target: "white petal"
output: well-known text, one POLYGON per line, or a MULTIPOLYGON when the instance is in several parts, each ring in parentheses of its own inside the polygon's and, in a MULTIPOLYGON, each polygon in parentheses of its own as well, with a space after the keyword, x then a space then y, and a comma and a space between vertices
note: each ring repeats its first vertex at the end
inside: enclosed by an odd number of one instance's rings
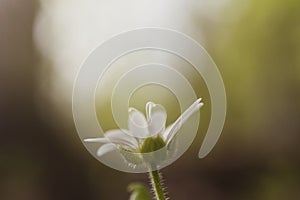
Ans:
POLYGON ((111 142, 106 138, 87 138, 83 140, 85 141, 83 142, 95 142, 106 143, 111 142))
POLYGON ((176 134, 183 124, 187 121, 189 117, 199 110, 204 104, 201 101, 200 103, 201 99, 202 98, 198 99, 187 109, 184 112, 170 127, 170 129, 168 126, 168 132, 165 131, 163 134, 164 137, 166 137, 166 140, 167 144, 173 139, 176 134))
POLYGON ((116 149, 116 145, 109 143, 107 144, 105 144, 100 147, 97 151, 97 156, 100 156, 98 157, 102 156, 107 153, 112 151, 116 149))
POLYGON ((146 109, 147 117, 148 124, 149 136, 153 136, 156 135, 164 130, 167 116, 166 112, 163 106, 156 104, 152 102, 148 102, 146 105, 146 109))
POLYGON ((153 106, 154 107, 156 104, 152 102, 147 102, 146 105, 146 116, 148 120, 150 117, 151 111, 153 106))
POLYGON ((167 127, 166 128, 164 131, 163 133, 162 131, 162 137, 164 140, 165 141, 166 141, 169 134, 172 128, 174 123, 172 124, 167 127))
POLYGON ((184 113, 178 118, 182 117, 182 124, 185 123, 185 122, 192 114, 200 109, 203 105, 204 104, 200 101, 203 99, 200 98, 196 100, 189 108, 184 111, 184 113))
POLYGON ((114 129, 116 130, 110 130, 105 133, 105 137, 112 143, 116 144, 125 145, 135 149, 136 147, 137 149, 138 145, 137 140, 129 135, 128 134, 126 130, 114 129))
POLYGON ((136 109, 132 108, 129 108, 128 126, 129 130, 129 134, 130 134, 135 137, 140 138, 145 138, 149 136, 148 125, 148 124, 143 113, 142 113, 136 109))

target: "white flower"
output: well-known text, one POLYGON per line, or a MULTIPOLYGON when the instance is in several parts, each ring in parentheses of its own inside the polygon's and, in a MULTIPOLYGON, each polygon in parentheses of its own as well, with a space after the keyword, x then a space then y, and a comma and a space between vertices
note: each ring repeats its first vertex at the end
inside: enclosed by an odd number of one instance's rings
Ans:
POLYGON ((110 130, 105 133, 103 138, 92 138, 84 139, 85 142, 94 142, 105 143, 97 150, 97 155, 101 156, 107 153, 116 149, 123 150, 127 152, 134 153, 146 153, 157 150, 165 146, 169 146, 172 141, 175 137, 182 124, 186 122, 190 116, 200 109, 203 105, 200 98, 195 101, 189 108, 185 110, 181 116, 172 124, 165 128, 165 126, 167 115, 165 110, 163 106, 149 101, 146 105, 146 117, 141 112, 134 108, 129 108, 128 130, 118 129, 110 130))

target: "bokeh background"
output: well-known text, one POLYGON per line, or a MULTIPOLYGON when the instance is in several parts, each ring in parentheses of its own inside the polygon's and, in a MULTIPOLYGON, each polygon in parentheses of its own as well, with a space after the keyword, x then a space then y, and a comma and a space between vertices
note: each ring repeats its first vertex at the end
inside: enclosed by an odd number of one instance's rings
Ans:
MULTIPOLYGON (((296 0, 246 0, 238 1, 226 0, 200 1, 192 0, 175 2, 171 1, 158 2, 145 0, 117 1, 26 0, 0 0, 0 7, 0 178, 0 200, 71 200, 128 199, 129 193, 125 190, 129 183, 138 181, 148 184, 147 174, 126 174, 109 168, 101 164, 88 153, 82 144, 76 132, 72 117, 71 106, 72 85, 81 63, 91 50, 113 34, 134 28, 147 26, 164 27, 175 29, 190 35, 205 47, 217 64, 224 80, 228 101, 228 111, 224 130, 218 143, 206 159, 198 160, 197 154, 209 120, 209 106, 204 107, 198 136, 189 150, 177 161, 170 166, 162 170, 171 199, 240 200, 300 200, 300 36, 300 2, 296 0)), ((198 89, 205 88, 202 82, 193 80, 194 86, 201 85, 198 89)), ((209 94, 203 92, 205 98, 209 94)))

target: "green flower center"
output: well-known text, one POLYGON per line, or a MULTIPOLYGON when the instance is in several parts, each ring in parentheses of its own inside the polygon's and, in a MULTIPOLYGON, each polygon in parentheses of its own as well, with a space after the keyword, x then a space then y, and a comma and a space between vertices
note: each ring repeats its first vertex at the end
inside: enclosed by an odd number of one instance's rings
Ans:
POLYGON ((145 140, 140 149, 140 152, 143 153, 148 153, 156 151, 166 146, 166 144, 162 137, 159 135, 155 137, 150 137, 145 140))

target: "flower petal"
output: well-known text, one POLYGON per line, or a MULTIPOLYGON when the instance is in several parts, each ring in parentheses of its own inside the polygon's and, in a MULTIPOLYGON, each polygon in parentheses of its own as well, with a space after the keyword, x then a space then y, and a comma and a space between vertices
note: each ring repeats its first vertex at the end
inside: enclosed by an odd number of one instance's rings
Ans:
POLYGON ((165 140, 163 141, 167 141, 168 137, 168 135, 169 135, 172 128, 174 124, 173 122, 171 125, 167 126, 165 130, 164 131, 163 133, 162 131, 162 135, 161 133, 163 139, 165 140))
POLYGON ((132 136, 139 138, 145 138, 149 136, 148 125, 148 124, 143 113, 134 108, 129 108, 128 112, 129 112, 128 122, 129 132, 132 136))
POLYGON ((168 144, 174 137, 183 124, 188 120, 188 118, 201 108, 204 104, 201 102, 201 98, 199 99, 198 99, 187 109, 184 112, 171 126, 169 126, 163 134, 163 137, 166 138, 166 143, 168 144))
POLYGON ((146 105, 146 115, 148 121, 149 119, 151 114, 152 106, 153 108, 156 104, 152 102, 147 102, 146 105))
POLYGON ((102 156, 107 153, 112 151, 116 149, 116 145, 115 145, 111 143, 107 143, 109 144, 105 144, 100 147, 97 151, 97 156, 100 156, 98 157, 102 156))
POLYGON ((112 143, 116 144, 125 145, 134 149, 138 147, 138 145, 137 140, 133 137, 131 137, 127 132, 129 131, 118 129, 114 129, 116 130, 110 130, 105 133, 105 137, 112 143))
POLYGON ((95 142, 106 143, 111 142, 106 138, 87 138, 83 140, 85 141, 83 142, 95 142))
POLYGON ((148 102, 146 105, 146 111, 148 124, 149 136, 154 136, 161 132, 165 129, 165 125, 167 116, 167 114, 163 106, 152 102, 148 102))

